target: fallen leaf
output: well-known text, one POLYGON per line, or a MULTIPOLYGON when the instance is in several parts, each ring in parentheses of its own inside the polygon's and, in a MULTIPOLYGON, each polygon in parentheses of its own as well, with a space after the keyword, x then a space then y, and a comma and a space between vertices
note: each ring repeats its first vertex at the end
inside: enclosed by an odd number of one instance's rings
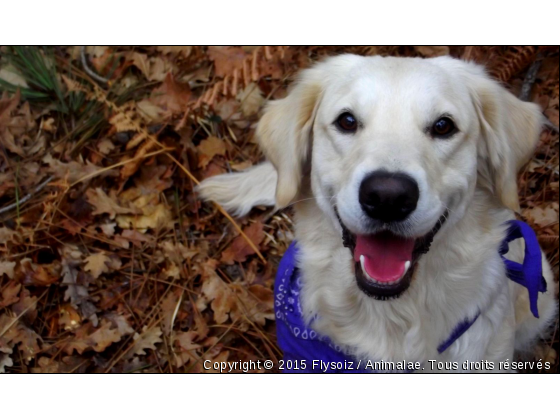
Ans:
POLYGON ((53 158, 49 153, 43 158, 43 162, 47 164, 50 167, 48 172, 54 174, 57 178, 66 179, 69 183, 73 183, 84 178, 91 177, 87 179, 91 179, 92 175, 97 173, 102 177, 115 176, 116 172, 111 170, 112 171, 101 170, 103 169, 89 162, 85 163, 85 164, 79 161, 74 161, 67 163, 62 162, 53 158))
POLYGON ((16 264, 16 262, 4 261, 0 261, 0 278, 3 274, 7 274, 8 278, 13 279, 14 277, 14 268, 16 264))
POLYGON ((414 46, 414 49, 423 56, 426 57, 434 57, 446 55, 449 55, 450 51, 448 46, 414 46))
POLYGON ((156 344, 163 342, 161 336, 163 331, 158 327, 149 328, 145 325, 142 329, 142 334, 134 333, 134 344, 132 348, 126 354, 125 358, 129 358, 135 355, 144 355, 146 354, 145 350, 149 349, 152 350, 156 350, 156 344))
POLYGON ((115 145, 108 139, 103 139, 97 143, 97 148, 101 154, 107 155, 113 150, 115 149, 115 145))
POLYGON ((0 316, 0 337, 10 343, 17 344, 26 363, 32 360, 40 350, 40 347, 37 341, 41 340, 37 333, 24 325, 16 318, 2 313, 0 316))
POLYGON ((196 360, 199 356, 196 350, 197 350, 203 347, 199 344, 194 343, 198 336, 197 332, 191 331, 186 332, 180 332, 176 334, 174 339, 176 346, 174 353, 175 366, 179 368, 183 366, 187 363, 192 360, 196 360))
POLYGON ((122 206, 117 202, 116 198, 108 196, 101 188, 97 188, 93 189, 86 190, 86 200, 96 208, 92 213, 93 215, 108 214, 111 219, 114 219, 117 214, 136 214, 141 213, 137 210, 122 206))
POLYGON ((202 290, 203 295, 211 302, 211 307, 214 313, 214 320, 219 324, 225 323, 228 319, 230 312, 235 309, 237 302, 235 295, 228 285, 221 280, 213 270, 206 268, 206 278, 203 283, 202 290))
POLYGON ((192 46, 158 46, 157 45, 156 50, 161 52, 164 54, 176 54, 180 55, 185 58, 189 57, 192 52, 193 48, 192 46))
MULTIPOLYGON (((14 281, 11 281, 2 291, 2 300, 0 300, 0 308, 8 306, 19 301, 18 295, 21 289, 21 284, 14 281)), ((0 276, 1 274, 1 264, 0 267, 0 276)))
POLYGON ((173 65, 169 61, 165 61, 159 57, 149 57, 145 54, 134 52, 127 57, 132 61, 133 65, 141 71, 148 80, 153 81, 163 81, 167 75, 173 71, 173 65))
POLYGON ((242 70, 244 60, 249 56, 242 48, 236 47, 210 46, 208 49, 208 55, 214 61, 216 75, 220 77, 224 77, 232 74, 236 70, 242 70))
POLYGON ((163 121, 165 118, 165 110, 148 99, 145 99, 137 103, 137 108, 140 113, 144 119, 148 123, 157 123, 163 121))
POLYGON ((165 78, 161 86, 157 88, 152 92, 151 99, 152 103, 168 111, 169 114, 179 114, 186 111, 190 103, 191 91, 189 85, 181 83, 176 81, 170 72, 165 78))
MULTIPOLYGON (((234 264, 234 262, 244 262, 248 256, 253 255, 255 252, 248 242, 243 236, 239 235, 234 239, 232 243, 222 254, 221 261, 227 264, 234 264)), ((264 231, 264 225, 259 220, 244 229, 243 232, 253 243, 256 247, 261 243, 265 236, 264 231)))
POLYGON ((91 255, 85 258, 86 263, 85 270, 91 272, 92 276, 96 279, 103 273, 108 273, 115 270, 120 268, 121 264, 120 260, 115 256, 107 256, 104 252, 100 252, 91 255))
POLYGON ((227 149, 224 141, 223 140, 213 136, 201 141, 197 148, 199 152, 199 162, 198 164, 199 168, 205 168, 212 159, 217 155, 224 155, 227 149))
POLYGON ((559 219, 558 210, 558 203, 554 203, 544 208, 540 207, 535 207, 531 209, 526 209, 522 212, 525 216, 538 225, 544 227, 553 224, 558 224, 559 219))
POLYGON ((7 64, 0 69, 0 79, 1 79, 15 86, 26 88, 29 87, 26 80, 14 66, 10 64, 7 64))
POLYGON ((124 229, 131 229, 138 230, 143 233, 148 229, 158 229, 172 224, 171 213, 167 207, 162 203, 158 204, 159 205, 142 208, 144 215, 140 216, 118 216, 116 218, 118 226, 124 229))
POLYGON ((264 102, 264 98, 260 89, 256 83, 251 83, 246 87, 242 91, 238 93, 237 98, 241 103, 240 107, 242 112, 245 117, 250 117, 254 115, 259 111, 262 106, 264 102))

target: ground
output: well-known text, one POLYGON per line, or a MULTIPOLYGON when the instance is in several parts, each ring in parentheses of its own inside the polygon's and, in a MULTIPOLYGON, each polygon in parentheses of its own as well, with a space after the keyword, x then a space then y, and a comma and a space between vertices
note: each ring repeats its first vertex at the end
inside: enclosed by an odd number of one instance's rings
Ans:
MULTIPOLYGON (((199 202, 193 186, 210 175, 243 169, 263 159, 254 140, 254 129, 266 100, 283 97, 296 72, 324 56, 348 52, 365 55, 430 56, 449 54, 486 64, 491 74, 519 96, 539 104, 548 120, 535 155, 520 175, 521 217, 533 226, 553 266, 556 280, 559 266, 558 235, 558 113, 559 79, 558 47, 437 47, 96 47, 0 48, 0 328, 0 372, 202 372, 202 360, 224 361, 277 360, 281 355, 275 340, 272 286, 277 262, 293 238, 290 209, 272 214, 269 209, 255 209, 248 217, 236 220, 215 204, 199 202)), ((558 336, 556 324, 553 338, 540 346, 537 358, 549 359, 557 371, 558 336)))

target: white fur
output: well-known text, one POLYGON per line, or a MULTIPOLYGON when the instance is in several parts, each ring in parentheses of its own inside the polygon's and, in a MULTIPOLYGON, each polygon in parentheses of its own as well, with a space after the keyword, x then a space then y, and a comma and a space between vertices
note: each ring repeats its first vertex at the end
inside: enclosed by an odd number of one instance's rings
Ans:
MULTIPOLYGON (((268 106, 256 133, 269 161, 243 173, 223 175, 203 181, 199 189, 204 198, 214 200, 241 215, 257 204, 284 206, 295 201, 296 235, 300 249, 299 264, 303 272, 302 308, 308 322, 339 345, 355 349, 357 357, 389 361, 491 361, 495 363, 513 359, 514 349, 527 351, 538 337, 544 336, 557 313, 552 272, 543 256, 544 272, 549 292, 539 295, 539 320, 530 315, 526 290, 508 279, 497 250, 504 236, 504 222, 514 218, 518 206, 516 173, 529 158, 538 139, 541 117, 537 106, 520 101, 488 77, 480 67, 446 57, 429 60, 340 55, 303 72, 289 96, 268 106), (367 226, 357 198, 359 185, 365 174, 379 169, 406 172, 419 184, 420 201, 402 230, 406 236, 419 237, 430 231, 446 208, 450 215, 427 253, 420 260, 410 287, 400 298, 381 302, 368 297, 356 286, 352 255, 342 244, 341 228, 332 209, 335 204, 345 225, 355 233, 366 233, 367 226), (460 131, 448 140, 431 139, 425 128, 442 114, 451 114, 460 131), (457 324, 481 311, 480 317, 467 332, 440 356, 436 347, 447 338, 457 324), (354 135, 342 134, 332 124, 343 109, 351 109, 363 125, 354 135), (315 197, 298 202, 298 197, 315 197)), ((523 256, 523 241, 514 242, 507 257, 521 262, 523 256)))

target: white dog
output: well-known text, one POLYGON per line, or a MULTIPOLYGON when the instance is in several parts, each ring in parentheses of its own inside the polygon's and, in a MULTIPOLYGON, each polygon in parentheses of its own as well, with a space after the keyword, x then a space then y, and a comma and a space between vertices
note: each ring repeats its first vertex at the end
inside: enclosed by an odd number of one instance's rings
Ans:
MULTIPOLYGON (((519 207, 516 178, 519 169, 530 159, 539 138, 542 116, 536 104, 522 102, 486 75, 480 66, 447 57, 430 59, 366 57, 343 55, 326 60, 303 72, 287 97, 269 104, 258 126, 257 136, 268 161, 240 173, 221 175, 205 180, 198 189, 205 199, 214 200, 238 215, 244 215, 254 206, 263 204, 282 208, 294 203, 296 216, 297 268, 301 273, 301 294, 295 292, 304 321, 311 331, 355 360, 418 361, 425 370, 437 368, 427 361, 457 362, 456 369, 465 369, 463 362, 492 361, 494 369, 509 369, 499 362, 514 361, 514 350, 526 351, 547 332, 557 313, 552 272, 543 254, 541 268, 549 290, 538 295, 538 319, 530 312, 528 289, 508 279, 499 249, 507 233, 506 221, 513 220, 519 207)), ((507 258, 520 262, 524 261, 524 241, 512 241, 507 258)))

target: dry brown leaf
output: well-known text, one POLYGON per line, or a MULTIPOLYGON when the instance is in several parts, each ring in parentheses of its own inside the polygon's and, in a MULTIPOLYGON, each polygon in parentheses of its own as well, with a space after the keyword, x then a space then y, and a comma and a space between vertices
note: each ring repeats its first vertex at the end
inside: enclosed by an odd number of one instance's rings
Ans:
POLYGON ((119 342, 122 338, 121 332, 113 326, 112 322, 102 319, 100 327, 91 332, 90 330, 91 324, 85 324, 77 329, 73 338, 67 342, 63 343, 63 350, 70 355, 75 351, 81 354, 85 351, 90 349, 99 352, 103 352, 108 347, 114 343, 119 342))
POLYGON ((156 350, 156 344, 161 343, 162 341, 162 331, 159 327, 155 327, 149 328, 145 325, 142 329, 142 334, 134 333, 134 344, 132 348, 127 352, 125 358, 129 358, 135 355, 144 355, 147 353, 144 351, 148 349, 152 350, 156 350))
POLYGON ((245 117, 250 117, 258 113, 264 102, 264 98, 260 89, 257 84, 251 83, 237 95, 237 98, 241 103, 240 107, 242 112, 245 117))
MULTIPOLYGON (((222 254, 221 261, 227 264, 234 264, 234 262, 244 262, 248 256, 253 255, 255 252, 244 237, 240 235, 234 239, 232 243, 222 254)), ((257 221, 244 229, 243 232, 253 243, 256 247, 261 243, 265 236, 264 231, 264 226, 261 221, 257 221)))
MULTIPOLYGON (((19 282, 11 281, 2 291, 2 300, 0 300, 0 308, 6 307, 15 303, 19 301, 19 297, 18 296, 22 286, 19 282)), ((0 276, 1 274, 1 264, 0 266, 0 276)))
POLYGON ((202 293, 211 303, 211 307, 214 313, 214 319, 218 324, 222 324, 226 322, 231 311, 236 308, 237 300, 236 296, 226 283, 223 282, 212 269, 206 268, 206 273, 207 277, 204 281, 202 288, 202 293))
POLYGON ((14 277, 14 268, 16 264, 16 262, 4 261, 0 261, 0 278, 3 274, 7 274, 8 278, 13 279, 14 277))
POLYGON ((4 314, 0 314, 0 338, 9 343, 17 344, 19 349, 22 353, 24 359, 26 363, 32 360, 40 350, 38 342, 41 338, 37 333, 24 325, 14 317, 4 314))
POLYGON ((115 270, 119 269, 121 265, 120 259, 114 255, 112 256, 107 255, 103 252, 99 252, 91 255, 85 258, 86 263, 85 267, 85 271, 91 272, 92 276, 96 279, 103 273, 108 273, 115 270))
POLYGON ((434 57, 446 55, 449 55, 450 51, 448 46, 415 46, 414 49, 423 56, 426 57, 434 57))
POLYGON ((147 206, 142 208, 144 215, 140 216, 125 216, 121 215, 116 218, 118 226, 124 229, 132 229, 137 230, 143 233, 148 229, 157 229, 172 225, 171 211, 162 203, 155 206, 147 206))
POLYGON ((234 47, 210 46, 208 49, 208 55, 214 62, 216 75, 220 77, 224 77, 232 74, 234 70, 241 70, 243 67, 243 62, 248 55, 242 48, 234 47))
POLYGON ((148 99, 145 99, 137 103, 137 108, 140 114, 147 123, 157 123, 163 121, 165 117, 165 110, 148 99))
POLYGON ((158 46, 157 45, 156 50, 161 52, 164 54, 178 54, 186 58, 192 53, 193 47, 191 46, 158 46))
POLYGON ((149 57, 145 54, 134 52, 127 57, 132 61, 132 64, 140 70, 149 81, 163 81, 168 73, 172 72, 173 68, 172 63, 159 57, 149 57))
POLYGON ((169 114, 179 114, 186 111, 190 104, 191 92, 189 85, 181 83, 176 81, 170 72, 165 78, 161 86, 156 89, 152 92, 151 99, 152 103, 168 111, 169 114))
POLYGON ((194 343, 198 336, 197 332, 191 331, 186 332, 180 332, 175 334, 174 339, 176 346, 174 353, 175 362, 175 366, 179 368, 183 366, 187 363, 192 360, 196 360, 199 356, 196 350, 202 348, 202 346, 194 343))
POLYGON ((122 315, 114 313, 115 312, 111 312, 106 315, 107 319, 112 323, 113 327, 117 329, 117 330, 121 336, 128 335, 134 333, 134 329, 130 325, 126 317, 122 315))
POLYGON ((101 323, 101 327, 89 336, 89 340, 91 341, 91 346, 93 350, 97 352, 101 352, 105 350, 108 346, 121 340, 122 336, 117 329, 113 329, 113 327, 111 323, 103 320, 101 323))
POLYGON ((23 319, 30 325, 34 322, 38 315, 37 308, 37 304, 38 298, 35 296, 31 296, 29 291, 25 287, 20 291, 19 301, 13 304, 11 308, 17 316, 23 316, 23 319))
POLYGON ((109 215, 111 219, 114 219, 117 214, 139 214, 140 211, 119 205, 117 202, 116 197, 110 197, 100 188, 93 189, 86 190, 86 200, 96 208, 92 213, 94 215, 105 214, 105 213, 109 215))
POLYGON ((523 214, 531 221, 542 227, 547 226, 553 224, 558 224, 559 217, 558 210, 558 203, 553 203, 548 206, 543 208, 541 207, 536 207, 531 209, 527 209, 523 210, 523 214))
POLYGON ((198 164, 199 168, 205 168, 212 159, 217 155, 221 155, 223 156, 226 152, 226 146, 223 140, 213 136, 201 141, 197 148, 199 152, 199 162, 198 164))
POLYGON ((113 150, 115 149, 115 144, 114 146, 113 142, 108 139, 103 139, 97 143, 97 148, 101 154, 107 155, 113 150))
POLYGON ((101 177, 115 176, 116 172, 112 170, 108 171, 104 171, 101 167, 96 166, 89 162, 85 164, 78 161, 74 161, 67 163, 62 162, 53 158, 49 153, 43 158, 43 162, 47 164, 50 167, 48 172, 54 174, 57 178, 66 179, 69 183, 73 183, 85 177, 98 173, 101 177))
POLYGON ((0 244, 6 245, 8 241, 12 241, 16 235, 16 232, 6 227, 0 227, 0 244))

